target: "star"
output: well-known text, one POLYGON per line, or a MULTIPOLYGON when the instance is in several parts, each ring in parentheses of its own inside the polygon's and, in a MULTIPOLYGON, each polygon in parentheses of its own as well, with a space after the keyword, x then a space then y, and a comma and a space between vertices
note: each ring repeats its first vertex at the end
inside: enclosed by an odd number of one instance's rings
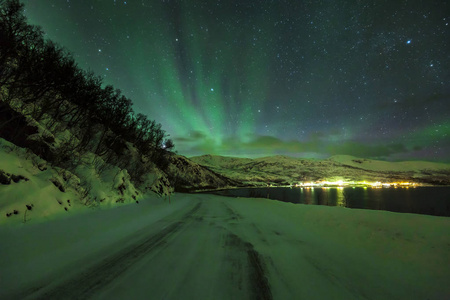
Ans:
POLYGON ((112 0, 86 5, 85 1, 70 1, 70 10, 66 1, 39 0, 35 1, 24 0, 26 17, 33 23, 41 26, 47 36, 72 52, 79 67, 103 77, 105 85, 112 85, 133 101, 134 110, 161 124, 163 129, 172 136, 180 155, 213 154, 267 156, 273 154, 270 147, 248 147, 262 136, 280 140, 279 152, 287 155, 302 156, 296 149, 308 149, 325 157, 337 154, 368 156, 395 160, 408 159, 450 161, 450 140, 444 138, 448 124, 449 104, 446 97, 450 92, 447 81, 450 64, 448 57, 448 17, 444 14, 450 8, 446 1, 425 1, 420 5, 400 9, 395 1, 386 1, 382 10, 366 1, 319 1, 313 5, 311 1, 257 1, 251 0, 229 1, 150 1, 151 5, 141 6, 146 1, 112 0), (435 155, 427 134, 438 125, 444 126, 435 134, 443 148, 435 155), (376 152, 391 143, 399 143, 395 151, 376 152), (303 142, 305 147, 294 147, 281 141, 303 142), (420 153, 411 151, 416 146, 422 146, 420 153), (216 141, 209 147, 203 147, 209 141, 216 141), (377 22, 387 16, 389 22, 377 22), (221 146, 232 140, 234 145, 221 146), (298 131, 304 131, 300 140, 298 131))

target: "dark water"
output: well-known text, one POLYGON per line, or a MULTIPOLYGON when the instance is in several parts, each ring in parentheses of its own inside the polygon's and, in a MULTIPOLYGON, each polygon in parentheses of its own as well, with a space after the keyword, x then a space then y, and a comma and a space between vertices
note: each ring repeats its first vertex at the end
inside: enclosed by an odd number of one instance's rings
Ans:
POLYGON ((351 208, 382 210, 397 212, 423 214, 441 216, 450 216, 450 187, 427 187, 405 188, 376 188, 366 187, 326 188, 300 188, 246 188, 218 191, 213 193, 226 196, 267 198, 287 202, 305 204, 336 206, 342 206, 351 208))

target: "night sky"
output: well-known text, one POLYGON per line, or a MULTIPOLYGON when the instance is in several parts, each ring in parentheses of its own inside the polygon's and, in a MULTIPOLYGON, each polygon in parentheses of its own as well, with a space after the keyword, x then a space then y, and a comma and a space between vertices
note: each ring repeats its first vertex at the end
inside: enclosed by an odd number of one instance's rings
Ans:
POLYGON ((442 0, 405 1, 397 0, 350 1, 346 0, 325 1, 189 0, 120 1, 110 0, 27 0, 25 13, 31 23, 41 25, 48 37, 70 50, 81 68, 92 70, 133 100, 135 111, 158 121, 174 140, 178 153, 188 156, 206 154, 254 157, 281 154, 298 157, 323 158, 338 154, 393 160, 429 160, 450 162, 450 3, 442 0))

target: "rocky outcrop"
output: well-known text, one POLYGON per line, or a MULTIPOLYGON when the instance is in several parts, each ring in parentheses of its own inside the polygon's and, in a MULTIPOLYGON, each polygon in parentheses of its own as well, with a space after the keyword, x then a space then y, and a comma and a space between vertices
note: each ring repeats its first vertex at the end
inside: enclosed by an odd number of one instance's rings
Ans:
POLYGON ((21 181, 21 180, 28 181, 29 179, 21 175, 17 175, 8 173, 2 170, 0 170, 0 184, 8 185, 12 183, 17 183, 21 181))
POLYGON ((0 137, 20 147, 30 149, 35 154, 47 161, 54 161, 56 154, 56 150, 53 144, 56 141, 52 135, 43 133, 40 125, 30 118, 27 118, 22 114, 14 110, 8 105, 6 103, 0 102, 0 120, 10 120, 0 125, 0 137))

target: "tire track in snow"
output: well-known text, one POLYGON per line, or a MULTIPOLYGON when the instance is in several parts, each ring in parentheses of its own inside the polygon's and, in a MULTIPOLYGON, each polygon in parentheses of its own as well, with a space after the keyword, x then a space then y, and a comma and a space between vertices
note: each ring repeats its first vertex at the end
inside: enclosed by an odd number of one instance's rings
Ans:
POLYGON ((251 287, 254 294, 255 299, 261 299, 268 300, 272 299, 272 295, 270 287, 269 282, 265 274, 265 267, 262 259, 260 255, 254 248, 252 244, 246 242, 247 248, 247 256, 250 270, 249 271, 251 287))
POLYGON ((41 292, 36 298, 35 295, 27 295, 30 297, 36 299, 87 299, 97 291, 111 282, 144 256, 153 251, 163 246, 168 238, 180 230, 195 212, 199 210, 201 206, 200 202, 184 215, 181 219, 170 224, 157 233, 149 237, 138 243, 126 248, 118 253, 111 256, 105 259, 99 263, 90 267, 85 271, 63 282, 57 286, 45 292, 41 292))
POLYGON ((269 300, 273 298, 269 282, 266 276, 264 261, 261 256, 254 248, 252 244, 243 240, 236 235, 230 232, 227 236, 225 244, 229 252, 229 259, 234 268, 234 271, 231 275, 233 280, 239 285, 239 289, 242 289, 242 281, 247 282, 250 288, 251 298, 258 299, 269 300), (245 273, 246 277, 242 277, 245 273))
POLYGON ((246 282, 249 286, 252 298, 255 299, 261 299, 268 300, 272 299, 272 295, 269 283, 265 273, 265 265, 261 256, 254 248, 252 244, 243 240, 236 235, 230 232, 226 238, 225 245, 228 249, 230 262, 234 268, 234 271, 231 275, 233 280, 239 285, 239 289, 242 289, 242 281, 246 282), (245 273, 246 277, 242 277, 245 273))
MULTIPOLYGON (((266 300, 273 299, 272 293, 270 287, 270 285, 265 273, 266 268, 263 260, 261 256, 254 248, 253 244, 250 243, 243 240, 235 234, 231 233, 228 238, 230 244, 234 247, 241 251, 245 251, 247 255, 248 270, 249 280, 251 287, 252 292, 255 299, 261 299, 266 300)), ((229 206, 223 202, 223 206, 224 205, 227 212, 230 216, 230 219, 239 221, 242 220, 242 216, 241 216, 229 206)), ((263 242, 267 243, 263 237, 261 231, 253 224, 254 229, 261 238, 263 242)))
MULTIPOLYGON (((247 256, 249 279, 254 298, 257 299, 272 299, 272 293, 269 282, 266 276, 265 271, 266 268, 263 260, 260 254, 254 248, 253 244, 246 242, 236 235, 231 233, 229 236, 229 240, 234 241, 230 243, 237 248, 241 248, 241 251, 246 251, 247 256)), ((223 202, 223 206, 224 205, 227 212, 230 216, 230 219, 239 221, 243 218, 238 213, 229 206, 223 202)), ((255 230, 263 242, 268 243, 262 236, 262 234, 258 227, 252 224, 255 230)))

